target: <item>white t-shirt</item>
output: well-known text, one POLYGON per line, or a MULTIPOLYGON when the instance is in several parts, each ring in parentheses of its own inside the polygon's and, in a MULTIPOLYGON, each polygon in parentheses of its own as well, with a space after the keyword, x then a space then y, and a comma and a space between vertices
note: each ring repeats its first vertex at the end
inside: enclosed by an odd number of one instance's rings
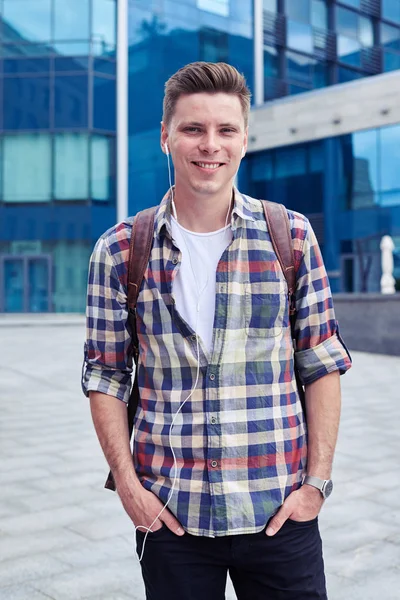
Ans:
POLYGON ((180 268, 173 282, 173 290, 176 308, 182 317, 199 336, 208 352, 211 353, 214 318, 215 312, 216 270, 222 254, 232 240, 232 231, 230 225, 216 231, 208 233, 199 233, 190 231, 184 228, 171 215, 172 236, 176 245, 182 253, 182 260, 180 268), (197 332, 196 327, 197 306, 199 310, 197 332))

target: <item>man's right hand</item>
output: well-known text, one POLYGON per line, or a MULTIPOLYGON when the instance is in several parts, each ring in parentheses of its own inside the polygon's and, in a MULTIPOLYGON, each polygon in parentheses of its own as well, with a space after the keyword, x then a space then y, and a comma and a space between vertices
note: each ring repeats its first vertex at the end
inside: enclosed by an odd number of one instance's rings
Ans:
POLYGON ((117 485, 117 490, 124 508, 134 524, 139 530, 146 531, 151 525, 151 531, 155 532, 163 527, 163 523, 176 535, 181 536, 185 533, 181 525, 168 509, 168 508, 163 511, 159 518, 154 522, 157 516, 161 511, 164 505, 155 494, 143 488, 140 482, 138 486, 117 485))

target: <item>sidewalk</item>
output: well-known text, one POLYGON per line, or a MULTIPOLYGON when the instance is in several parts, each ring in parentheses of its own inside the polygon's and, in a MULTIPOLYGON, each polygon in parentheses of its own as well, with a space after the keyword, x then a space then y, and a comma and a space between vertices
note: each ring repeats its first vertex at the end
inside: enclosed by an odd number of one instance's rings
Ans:
MULTIPOLYGON (((28 327, 0 326, 0 457, 0 599, 6 600, 144 600, 144 595, 139 566, 135 558, 133 529, 115 494, 102 488, 107 471, 91 422, 88 402, 80 391, 80 378, 84 331, 83 318, 75 322, 43 323, 28 327)), ((400 559, 399 442, 400 398, 399 388, 400 358, 354 353, 354 368, 342 378, 343 396, 343 415, 334 472, 335 490, 320 516, 330 600, 398 600, 400 596, 400 559)), ((229 585, 228 600, 236 598, 229 585)))

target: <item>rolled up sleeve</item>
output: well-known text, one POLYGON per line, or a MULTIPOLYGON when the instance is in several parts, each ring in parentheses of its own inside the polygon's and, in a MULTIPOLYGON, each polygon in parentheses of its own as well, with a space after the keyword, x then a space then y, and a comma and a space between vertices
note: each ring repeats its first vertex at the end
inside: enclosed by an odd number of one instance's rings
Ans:
POLYGON ((351 366, 351 357, 339 333, 338 324, 335 317, 332 296, 328 279, 317 240, 309 222, 305 220, 306 229, 303 246, 303 254, 298 270, 296 294, 296 305, 297 313, 295 325, 295 337, 296 343, 295 360, 301 381, 305 385, 310 383, 334 371, 344 374, 351 366))
POLYGON ((121 282, 105 239, 100 237, 90 258, 87 297, 86 320, 86 336, 82 374, 82 390, 87 397, 90 391, 95 391, 116 397, 122 401, 128 402, 131 388, 132 374, 132 356, 130 351, 131 337, 128 320, 126 290, 121 282))

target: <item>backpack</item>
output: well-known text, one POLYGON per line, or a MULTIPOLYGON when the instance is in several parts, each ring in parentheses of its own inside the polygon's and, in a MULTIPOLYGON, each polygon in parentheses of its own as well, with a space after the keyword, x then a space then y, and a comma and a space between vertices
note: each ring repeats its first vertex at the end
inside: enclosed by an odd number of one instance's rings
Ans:
MULTIPOLYGON (((139 212, 135 217, 132 229, 129 251, 128 268, 128 291, 127 295, 128 317, 132 332, 132 352, 135 365, 137 365, 139 356, 139 344, 136 326, 136 305, 142 281, 148 264, 153 241, 155 213, 158 207, 152 207, 139 212)), ((265 217, 273 248, 276 254, 288 285, 289 314, 292 338, 294 339, 294 327, 296 314, 295 299, 296 275, 293 249, 290 226, 286 208, 281 204, 262 200, 265 217)), ((131 439, 136 411, 139 404, 138 369, 136 369, 134 381, 127 407, 128 417, 129 439, 131 439)), ((296 367, 295 373, 299 395, 305 414, 305 406, 304 389, 302 385, 296 367)), ((111 490, 115 491, 115 484, 111 470, 104 487, 111 490)))

